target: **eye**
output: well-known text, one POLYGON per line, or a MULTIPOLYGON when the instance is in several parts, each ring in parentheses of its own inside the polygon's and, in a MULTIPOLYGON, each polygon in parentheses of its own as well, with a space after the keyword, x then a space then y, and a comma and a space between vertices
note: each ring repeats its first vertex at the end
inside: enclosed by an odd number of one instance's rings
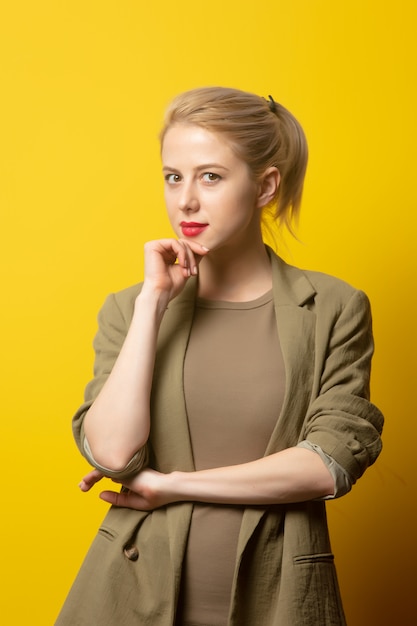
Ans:
POLYGON ((164 176, 164 180, 169 184, 175 184, 181 181, 181 176, 178 174, 174 173, 171 173, 164 176))
POLYGON ((221 178, 221 176, 215 173, 211 172, 207 172, 202 175, 202 177, 203 181, 207 183, 213 183, 219 181, 221 178))

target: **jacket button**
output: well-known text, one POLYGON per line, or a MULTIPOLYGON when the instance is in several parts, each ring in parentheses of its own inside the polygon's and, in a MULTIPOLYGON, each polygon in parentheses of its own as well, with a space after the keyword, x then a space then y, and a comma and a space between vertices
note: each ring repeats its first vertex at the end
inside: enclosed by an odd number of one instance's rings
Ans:
POLYGON ((124 553, 127 558, 132 561, 137 561, 139 557, 139 552, 137 547, 133 545, 129 546, 124 547, 124 553))

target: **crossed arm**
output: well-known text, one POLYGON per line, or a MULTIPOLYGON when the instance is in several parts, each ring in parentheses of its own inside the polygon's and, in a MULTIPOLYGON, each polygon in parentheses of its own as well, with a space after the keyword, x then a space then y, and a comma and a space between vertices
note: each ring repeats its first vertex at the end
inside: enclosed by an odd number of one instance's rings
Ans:
MULTIPOLYGON (((197 273, 198 262, 208 251, 197 244, 190 244, 174 240, 163 240, 149 243, 145 252, 145 279, 143 288, 136 301, 132 322, 122 348, 111 373, 84 420, 84 432, 93 456, 98 465, 115 472, 122 470, 138 449, 146 443, 150 427, 149 400, 158 330, 168 302, 179 293, 190 275, 197 273)), ((112 504, 145 510, 180 501, 196 501, 214 503, 254 505, 295 502, 332 496, 335 490, 334 479, 320 455, 309 449, 293 447, 249 463, 195 472, 175 472, 163 474, 147 468, 122 484, 129 490, 121 493, 103 491, 101 498, 112 504)), ((87 491, 104 476, 97 468, 82 479, 80 486, 83 491, 87 491)))
MULTIPOLYGON (((99 496, 110 504, 142 510, 149 510, 180 501, 195 501, 219 504, 255 505, 282 504, 303 501, 333 495, 334 489, 334 481, 326 465, 318 454, 308 449, 293 447, 248 463, 231 466, 191 472, 175 472, 164 474, 151 469, 144 469, 132 479, 122 483, 130 490, 119 493, 105 490, 99 496)), ((99 470, 94 470, 82 479, 80 485, 81 491, 87 491, 104 476, 99 470)))

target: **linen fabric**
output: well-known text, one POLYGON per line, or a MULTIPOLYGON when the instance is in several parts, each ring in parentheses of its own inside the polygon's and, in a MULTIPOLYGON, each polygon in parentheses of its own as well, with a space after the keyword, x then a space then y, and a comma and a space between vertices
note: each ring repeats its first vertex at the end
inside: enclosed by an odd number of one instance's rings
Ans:
MULTIPOLYGON (((285 370, 286 386, 283 404, 264 454, 270 454, 295 445, 304 440, 316 445, 339 464, 355 482, 376 459, 381 449, 382 414, 369 400, 369 379, 373 345, 370 307, 366 295, 339 280, 320 273, 303 271, 287 264, 270 251, 273 276, 273 293, 277 327, 285 370)), ((228 626, 343 626, 345 622, 327 526, 324 501, 310 501, 295 504, 245 508, 238 538, 228 626)), ((111 507, 86 557, 57 621, 57 626, 111 626, 115 624, 161 626, 174 625, 184 558, 194 504, 185 502, 147 512, 111 507)), ((195 470, 184 399, 184 358, 194 315, 197 281, 191 277, 182 293, 170 303, 160 328, 151 402, 152 425, 149 442, 117 477, 131 476, 147 463, 162 472, 195 470)), ((74 435, 80 450, 84 454, 83 418, 110 372, 119 352, 132 317, 134 302, 140 289, 138 285, 108 297, 99 317, 99 330, 95 339, 96 358, 94 379, 86 388, 85 401, 73 419, 74 435)))

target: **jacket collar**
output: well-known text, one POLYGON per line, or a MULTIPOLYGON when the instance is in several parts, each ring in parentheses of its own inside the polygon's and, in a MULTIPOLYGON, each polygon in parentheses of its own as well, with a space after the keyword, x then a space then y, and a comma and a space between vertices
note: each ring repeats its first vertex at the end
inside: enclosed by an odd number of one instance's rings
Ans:
MULTIPOLYGON (((183 370, 184 360, 193 320, 197 290, 197 279, 191 276, 182 292, 169 305, 160 328, 155 366, 152 400, 154 418, 152 427, 151 438, 157 458, 164 460, 164 466, 161 470, 167 472, 178 467, 178 450, 181 450, 182 468, 186 471, 192 471, 194 466, 188 428, 183 387, 183 370)), ((278 448, 294 444, 295 432, 291 421, 282 418, 294 404, 293 398, 310 392, 308 382, 312 375, 311 366, 314 349, 314 332, 315 316, 304 305, 314 297, 315 290, 304 272, 289 265, 268 249, 271 260, 273 279, 273 295, 277 321, 277 325, 286 372, 286 390, 283 409, 268 446, 268 453, 278 448)))
MULTIPOLYGON (((311 381, 313 373, 315 315, 305 305, 317 293, 304 272, 286 263, 268 248, 268 253, 271 259, 273 282, 273 293, 277 324, 286 371, 286 392, 282 409, 265 453, 269 454, 296 443, 299 432, 297 423, 308 396, 311 392, 311 381)), ((189 434, 183 386, 183 364, 192 324, 197 292, 197 280, 193 277, 188 280, 181 294, 170 303, 163 320, 158 338, 158 346, 154 379, 155 388, 152 398, 154 418, 151 434, 151 442, 157 457, 163 461, 163 467, 158 467, 163 473, 178 469, 179 458, 182 471, 195 471, 189 434)), ((175 533, 171 543, 180 560, 180 552, 187 536, 192 507, 190 503, 168 508, 170 534, 175 533)), ((244 514, 238 545, 238 554, 242 554, 250 537, 266 510, 262 507, 247 509, 244 514)))
MULTIPOLYGON (((273 290, 274 300, 276 306, 285 306, 289 305, 302 306, 312 299, 317 292, 307 277, 306 273, 294 266, 288 264, 275 253, 269 246, 265 246, 271 261, 273 290)), ((192 276, 187 282, 182 292, 169 305, 168 309, 169 313, 168 316, 171 317, 170 313, 177 314, 185 311, 190 307, 193 311, 197 294, 197 279, 192 276)))
POLYGON ((296 267, 288 264, 275 254, 272 249, 267 246, 267 251, 271 260, 274 300, 276 305, 291 305, 302 306, 308 302, 317 293, 304 272, 296 267))

